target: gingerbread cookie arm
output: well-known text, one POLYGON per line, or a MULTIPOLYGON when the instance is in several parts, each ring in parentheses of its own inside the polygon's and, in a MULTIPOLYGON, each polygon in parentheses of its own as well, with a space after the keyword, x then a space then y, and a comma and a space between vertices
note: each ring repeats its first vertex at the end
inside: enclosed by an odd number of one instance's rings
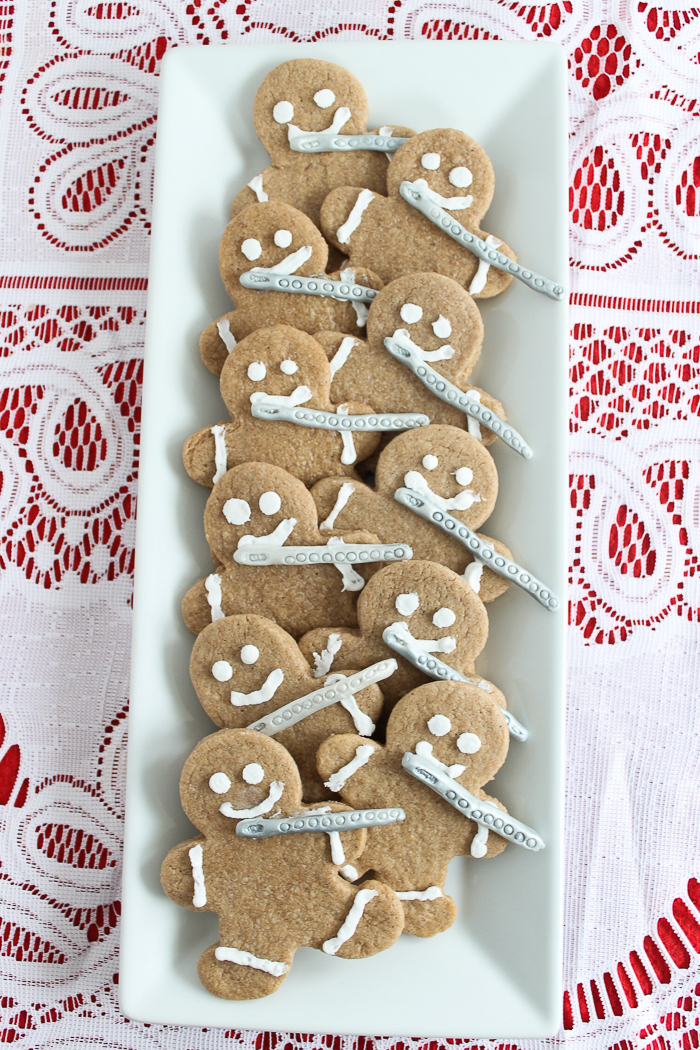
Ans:
POLYGON ((202 332, 199 338, 199 353, 204 366, 215 375, 220 375, 225 362, 239 340, 247 334, 235 311, 230 311, 208 325, 202 332))
POLYGON ((280 199, 278 186, 280 171, 274 165, 270 165, 251 178, 244 188, 239 191, 232 202, 231 211, 232 218, 253 203, 263 203, 271 199, 275 200, 280 199))
POLYGON ((215 910, 207 896, 204 858, 206 850, 206 839, 202 834, 180 843, 171 849, 163 862, 161 869, 161 884, 167 896, 180 906, 196 911, 211 911, 215 910))
POLYGON ((390 658, 392 654, 384 648, 378 651, 358 630, 339 627, 322 627, 305 633, 299 641, 299 647, 310 665, 315 669, 313 674, 320 676, 357 667, 365 667, 385 658, 390 658))
POLYGON ((212 994, 225 999, 240 1001, 265 997, 278 989, 290 969, 294 954, 294 948, 273 948, 270 953, 274 958, 255 953, 247 948, 241 949, 226 941, 235 940, 235 935, 224 940, 227 927, 220 917, 220 941, 206 949, 200 958, 197 967, 198 976, 203 986, 212 994))
POLYGON ((318 749, 316 756, 317 769, 328 789, 341 794, 344 800, 356 809, 375 808, 380 793, 377 789, 376 777, 382 775, 384 747, 374 741, 369 741, 355 734, 343 734, 333 736, 325 740, 318 749))

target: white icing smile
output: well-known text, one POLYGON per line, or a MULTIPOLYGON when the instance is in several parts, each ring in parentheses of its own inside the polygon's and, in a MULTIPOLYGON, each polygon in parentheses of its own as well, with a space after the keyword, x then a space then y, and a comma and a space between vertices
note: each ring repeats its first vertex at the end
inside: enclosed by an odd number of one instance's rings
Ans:
POLYGON ((417 179, 412 184, 416 189, 422 191, 431 201, 447 211, 457 211, 466 209, 470 207, 474 198, 470 195, 466 196, 444 197, 435 190, 430 187, 425 179, 417 179))
POLYGON ((295 251, 287 256, 279 262, 269 267, 256 266, 252 268, 252 272, 259 273, 268 273, 282 275, 292 275, 305 263, 310 259, 313 253, 313 248, 309 245, 305 245, 295 251))
POLYGON ((453 778, 457 778, 465 771, 466 767, 460 764, 448 765, 443 763, 433 755, 433 745, 427 741, 419 741, 416 745, 415 752, 419 757, 425 759, 427 758, 453 778))
POLYGON ((275 804, 283 794, 285 786, 283 782, 273 781, 270 786, 270 790, 268 796, 256 806, 249 809, 239 810, 234 810, 229 802, 223 803, 219 808, 219 812, 223 815, 232 819, 249 818, 260 816, 270 811, 275 804))
POLYGON ((450 344, 446 344, 433 351, 426 351, 418 344, 413 341, 406 329, 398 329, 394 331, 392 338, 398 343, 413 351, 421 360, 429 362, 436 361, 449 360, 454 356, 455 350, 450 344))
POLYGON ((259 689, 248 693, 244 693, 235 691, 231 691, 230 699, 233 706, 246 706, 269 702, 275 695, 284 679, 284 674, 280 667, 271 671, 266 680, 259 689))
POLYGON ((255 536, 251 534, 247 534, 241 537, 237 547, 247 546, 264 545, 282 546, 290 536, 297 522, 296 518, 288 518, 282 520, 270 534, 264 534, 260 536, 255 536))
POLYGON ((449 635, 439 639, 418 639, 413 636, 409 629, 408 624, 404 621, 398 621, 390 625, 390 629, 399 635, 415 651, 432 653, 437 652, 448 654, 454 652, 456 648, 456 641, 454 637, 449 635))
POLYGON ((465 488, 454 497, 446 498, 440 496, 432 490, 423 476, 419 471, 408 471, 404 477, 404 483, 406 487, 424 495, 428 497, 444 511, 456 510, 463 511, 468 510, 473 504, 482 502, 481 496, 474 493, 471 489, 465 488))
POLYGON ((327 128, 320 131, 310 132, 290 123, 288 125, 288 139, 291 145, 292 141, 301 136, 320 134, 337 134, 351 117, 351 110, 347 107, 339 107, 334 114, 332 122, 327 128))
POLYGON ((289 395, 274 395, 261 391, 257 391, 250 395, 250 400, 251 404, 264 404, 296 407, 310 400, 313 395, 309 387, 305 385, 300 385, 289 395))

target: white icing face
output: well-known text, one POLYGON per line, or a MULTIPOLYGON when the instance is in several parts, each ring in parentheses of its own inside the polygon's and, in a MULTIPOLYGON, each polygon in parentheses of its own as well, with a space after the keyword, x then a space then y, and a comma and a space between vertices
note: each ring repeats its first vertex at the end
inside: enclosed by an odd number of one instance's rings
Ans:
POLYGON ((288 375, 292 375, 298 371, 298 366, 296 362, 290 359, 286 359, 280 363, 280 369, 284 374, 288 375))
POLYGON ((248 366, 247 373, 249 379, 254 382, 261 382, 266 376, 266 365, 261 361, 254 361, 248 366))
POLYGON ((461 486, 466 486, 470 485, 473 479, 473 471, 468 467, 462 467, 453 473, 457 482, 461 486))
POLYGON ((444 736, 449 733, 452 727, 450 719, 442 714, 436 714, 429 719, 427 723, 428 728, 431 734, 439 737, 444 736))
POLYGON ((259 500, 259 508, 262 513, 268 516, 274 515, 280 510, 281 504, 281 498, 275 491, 269 491, 262 494, 259 500))
POLYGON ((455 613, 450 609, 446 607, 442 607, 437 610, 433 616, 432 621, 435 626, 439 628, 444 628, 452 626, 456 619, 455 613))
POLYGON ((260 242, 254 238, 248 238, 241 243, 241 251, 248 260, 253 261, 259 258, 262 253, 262 248, 260 242))
POLYGON ((236 498, 231 498, 225 502, 223 509, 223 513, 227 521, 233 525, 242 525, 248 522, 251 517, 251 509, 248 503, 244 500, 236 498))
POLYGON ((264 778, 264 769, 259 763, 249 763, 244 768, 242 772, 243 780, 247 783, 252 785, 259 784, 264 778))
POLYGON ((421 160, 421 165, 424 169, 432 171, 437 170, 440 165, 440 154, 438 153, 429 152, 422 155, 421 160))
POLYGON ((460 735, 457 740, 457 746, 460 751, 465 754, 473 754, 479 751, 481 747, 481 739, 475 734, 467 732, 460 735))
POLYGON ((242 647, 240 654, 240 657, 243 663, 247 665, 255 664, 259 658, 259 650, 255 645, 247 644, 242 647))
POLYGON ((212 674, 215 679, 220 682, 225 682, 231 680, 233 673, 233 669, 231 665, 228 661, 221 660, 214 663, 212 667, 212 674))
POLYGON ((458 188, 465 188, 470 186, 472 182, 472 174, 468 168, 463 166, 458 166, 451 170, 448 177, 451 184, 458 188))
POLYGON ((216 772, 209 778, 209 786, 212 791, 218 794, 224 794, 231 788, 231 781, 225 772, 216 772))
POLYGON ((330 107, 335 102, 336 98, 335 94, 330 89, 326 88, 316 92, 313 97, 315 104, 320 108, 325 109, 330 107))
POLYGON ((275 232, 273 239, 276 246, 283 248, 288 248, 292 242, 292 235, 290 231, 284 229, 280 229, 275 232))
POLYGON ((423 467, 428 470, 432 470, 437 467, 439 462, 438 457, 432 454, 428 454, 422 458, 422 463, 423 467))
POLYGON ((417 322, 423 317, 423 311, 421 307, 415 304, 409 303, 405 303, 400 310, 400 318, 406 323, 412 324, 417 322))
POLYGON ((419 598, 417 592, 410 592, 408 593, 402 593, 398 595, 395 601, 395 606, 398 612, 403 616, 410 616, 419 608, 419 598))
POLYGON ((279 124, 286 124, 294 117, 294 107, 289 101, 284 100, 277 102, 273 109, 273 119, 279 124))
POLYGON ((441 314, 440 314, 437 320, 431 323, 435 335, 439 338, 445 338, 449 337, 452 331, 452 327, 450 321, 441 314))

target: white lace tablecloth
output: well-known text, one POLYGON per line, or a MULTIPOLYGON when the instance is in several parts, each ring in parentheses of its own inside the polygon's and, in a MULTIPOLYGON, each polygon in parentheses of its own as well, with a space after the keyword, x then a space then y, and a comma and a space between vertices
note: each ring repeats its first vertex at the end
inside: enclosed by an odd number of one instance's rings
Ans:
POLYGON ((571 509, 565 989, 560 1043, 624 1050, 694 1050, 700 1045, 700 715, 695 686, 700 668, 700 280, 700 6, 673 0, 566 0, 536 4, 507 0, 442 3, 414 0, 295 3, 276 0, 0 0, 0 598, 2 609, 0 724, 0 1040, 20 1047, 157 1048, 389 1047, 392 1042, 135 1025, 119 1014, 116 998, 122 821, 141 368, 158 76, 163 52, 178 44, 235 41, 354 39, 547 39, 559 41, 569 54, 571 134, 571 509))

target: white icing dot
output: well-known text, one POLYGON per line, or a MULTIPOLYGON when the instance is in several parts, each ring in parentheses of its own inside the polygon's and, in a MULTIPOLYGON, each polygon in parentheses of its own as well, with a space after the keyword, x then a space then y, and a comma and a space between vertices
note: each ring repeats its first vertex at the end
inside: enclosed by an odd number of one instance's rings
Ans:
POLYGON ((294 117, 294 107, 289 101, 284 100, 277 102, 273 109, 273 119, 279 124, 286 124, 294 117))
POLYGON ((437 170, 440 165, 440 153, 429 152, 422 155, 421 162, 422 167, 427 170, 437 170))
POLYGON ((231 788, 231 782, 228 776, 223 772, 216 772, 209 778, 209 786, 211 790, 218 794, 226 793, 231 788))
POLYGON ((436 714, 428 720, 427 725, 430 733, 438 737, 443 736, 450 732, 451 728, 451 722, 449 718, 441 714, 436 714))
POLYGON ((314 101, 318 107, 324 109, 330 107, 335 102, 336 96, 330 89, 326 88, 316 92, 313 97, 314 101))
POLYGON ((432 621, 435 626, 441 628, 445 628, 450 626, 455 623, 456 617, 454 611, 446 607, 442 607, 437 610, 433 616, 432 621))
POLYGON ((259 650, 254 644, 247 644, 242 647, 240 655, 242 662, 248 665, 256 663, 259 658, 259 650))
POLYGON ((422 462, 423 467, 428 470, 434 470, 438 465, 438 457, 432 454, 427 454, 423 457, 422 462))
POLYGON ((415 304, 409 303, 405 303, 400 310, 400 316, 403 321, 410 324, 415 323, 421 319, 423 315, 423 311, 421 307, 415 304))
POLYGON ((284 374, 288 375, 292 375, 298 371, 298 366, 296 362, 290 359, 284 359, 280 365, 280 369, 284 374))
POLYGON ((248 377, 251 381, 258 382, 263 380, 266 375, 266 365, 261 361, 254 361, 248 366, 247 373, 248 377))
POLYGON ((432 327, 435 335, 439 338, 445 338, 449 337, 452 331, 452 327, 450 322, 447 318, 440 314, 437 320, 432 323, 432 327))
POLYGON ((473 481, 473 471, 468 467, 460 467, 457 471, 453 472, 458 484, 462 486, 467 486, 473 481))
POLYGON ((259 258, 262 253, 262 248, 260 242, 254 238, 248 238, 242 242, 241 247, 242 252, 248 260, 253 261, 259 258))
POLYGON ((225 682, 231 680, 233 673, 233 669, 231 665, 228 661, 221 660, 214 663, 212 667, 212 674, 215 679, 220 682, 225 682))
POLYGON ((412 615, 419 607, 419 598, 417 592, 411 592, 407 593, 402 593, 398 595, 395 601, 395 606, 397 610, 401 615, 408 616, 412 615))
POLYGON ((274 515, 280 510, 281 504, 281 498, 275 491, 267 491, 260 496, 259 503, 259 508, 262 513, 268 516, 274 515))
POLYGON ((244 781, 250 785, 259 784, 263 779, 265 774, 262 766, 258 763, 249 763, 243 768, 242 775, 244 781))
POLYGON ((275 245, 282 248, 286 248, 290 246, 292 242, 292 235, 290 231, 283 229, 281 229, 276 231, 273 238, 275 245))
POLYGON ((472 173, 467 167, 459 166, 451 170, 448 177, 451 184, 459 188, 465 188, 471 185, 472 181, 472 173))
POLYGON ((460 751, 465 754, 475 754, 481 747, 481 739, 475 734, 467 732, 460 735, 457 740, 457 746, 460 751))
POLYGON ((251 509, 249 504, 244 499, 232 498, 225 502, 223 509, 223 513, 227 521, 233 525, 242 525, 248 522, 251 517, 251 509))

